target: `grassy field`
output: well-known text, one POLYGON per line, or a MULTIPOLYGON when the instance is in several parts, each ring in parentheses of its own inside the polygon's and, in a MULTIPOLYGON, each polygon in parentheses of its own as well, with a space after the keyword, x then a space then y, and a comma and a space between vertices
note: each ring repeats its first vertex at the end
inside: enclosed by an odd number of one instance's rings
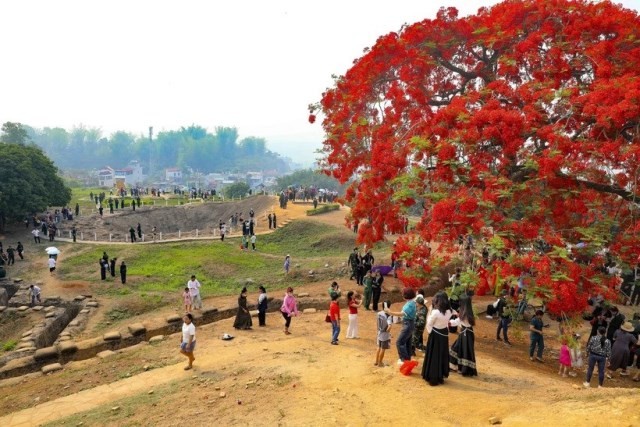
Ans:
MULTIPOLYGON (((79 245, 65 244, 63 248, 64 261, 59 264, 58 273, 60 279, 69 281, 80 280, 96 284, 101 283, 98 262, 105 250, 110 258, 118 257, 118 267, 123 259, 128 267, 128 287, 133 293, 156 292, 163 293, 168 292, 175 293, 182 288, 192 273, 203 283, 207 283, 208 290, 214 294, 235 294, 249 278, 256 284, 267 284, 273 288, 283 288, 291 284, 298 284, 304 278, 302 274, 284 278, 282 266, 286 254, 292 255, 292 266, 300 271, 321 269, 327 264, 336 267, 345 262, 354 244, 354 236, 348 230, 308 220, 299 220, 271 234, 258 237, 257 251, 244 252, 239 249, 240 239, 227 239, 224 243, 218 240, 142 245, 79 245)), ((97 292, 112 292, 112 288, 97 288, 97 292)), ((376 250, 387 252, 389 248, 384 245, 376 250)))

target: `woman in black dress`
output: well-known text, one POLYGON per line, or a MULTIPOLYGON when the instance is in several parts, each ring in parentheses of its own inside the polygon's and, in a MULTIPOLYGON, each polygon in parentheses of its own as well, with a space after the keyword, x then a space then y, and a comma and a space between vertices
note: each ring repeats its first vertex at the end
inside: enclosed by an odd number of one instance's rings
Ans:
POLYGON ((475 324, 475 319, 472 308, 471 299, 467 295, 462 295, 459 300, 459 305, 458 318, 450 322, 451 326, 460 326, 461 328, 459 335, 449 351, 449 361, 451 365, 451 369, 453 369, 465 376, 477 376, 475 357, 475 339, 473 327, 475 324))
POLYGON ((433 297, 431 312, 427 320, 426 328, 429 336, 425 353, 425 358, 422 369, 422 376, 432 387, 444 383, 444 378, 447 378, 449 374, 449 355, 448 332, 448 323, 451 317, 452 313, 450 309, 448 297, 444 292, 440 292, 433 297))
POLYGON ((239 329, 251 329, 252 325, 252 321, 247 304, 247 290, 244 286, 238 299, 238 309, 236 317, 234 323, 234 328, 239 329))

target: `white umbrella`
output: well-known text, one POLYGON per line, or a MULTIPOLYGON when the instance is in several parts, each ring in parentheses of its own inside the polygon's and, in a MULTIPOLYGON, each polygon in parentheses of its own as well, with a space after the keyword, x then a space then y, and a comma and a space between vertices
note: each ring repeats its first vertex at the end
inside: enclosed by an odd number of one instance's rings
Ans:
POLYGON ((54 247, 49 247, 44 250, 46 251, 48 255, 56 255, 60 254, 60 250, 58 248, 54 247))

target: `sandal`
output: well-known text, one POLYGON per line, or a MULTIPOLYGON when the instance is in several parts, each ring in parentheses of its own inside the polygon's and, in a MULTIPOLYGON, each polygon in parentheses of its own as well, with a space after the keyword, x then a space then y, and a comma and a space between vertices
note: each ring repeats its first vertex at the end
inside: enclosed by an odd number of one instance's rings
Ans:
POLYGON ((184 367, 185 372, 187 370, 191 370, 192 368, 192 366, 188 366, 184 367))

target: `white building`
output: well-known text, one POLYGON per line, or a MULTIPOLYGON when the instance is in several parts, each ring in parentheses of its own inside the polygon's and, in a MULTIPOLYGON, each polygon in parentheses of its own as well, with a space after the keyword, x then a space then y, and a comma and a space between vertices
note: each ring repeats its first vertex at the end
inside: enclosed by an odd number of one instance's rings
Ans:
POLYGON ((182 180, 182 173, 181 169, 177 168, 168 168, 166 169, 165 170, 165 180, 169 182, 181 182, 182 180))

